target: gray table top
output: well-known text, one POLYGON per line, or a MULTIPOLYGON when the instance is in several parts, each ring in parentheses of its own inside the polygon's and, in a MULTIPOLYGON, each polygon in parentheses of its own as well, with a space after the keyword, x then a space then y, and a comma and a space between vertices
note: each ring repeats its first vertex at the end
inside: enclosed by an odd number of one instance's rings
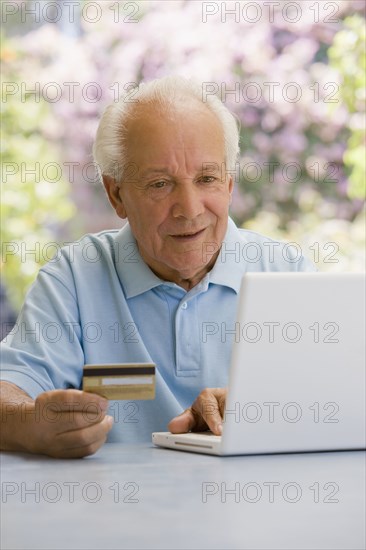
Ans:
POLYGON ((264 549, 365 549, 365 453, 361 451, 230 457, 223 458, 161 449, 148 445, 127 446, 109 443, 92 456, 79 460, 61 460, 19 453, 1 453, 1 549, 264 549))

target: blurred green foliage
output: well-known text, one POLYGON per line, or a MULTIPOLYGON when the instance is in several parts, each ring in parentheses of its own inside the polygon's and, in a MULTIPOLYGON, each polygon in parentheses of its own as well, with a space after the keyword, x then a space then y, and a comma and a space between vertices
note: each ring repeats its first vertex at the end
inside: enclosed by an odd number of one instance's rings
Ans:
MULTIPOLYGON (((57 234, 60 225, 73 215, 74 207, 68 196, 69 184, 60 175, 57 166, 49 162, 57 157, 57 149, 50 142, 45 140, 41 128, 47 126, 47 119, 49 112, 49 106, 41 97, 39 102, 28 100, 26 95, 22 103, 15 96, 8 95, 5 100, 1 96, 2 114, 1 143, 2 181, 1 188, 1 228, 2 250, 1 270, 2 280, 7 288, 10 301, 17 309, 22 304, 26 290, 35 277, 40 266, 51 259, 58 247, 48 245, 59 240, 57 234), (27 171, 36 170, 33 174, 27 171)), ((22 55, 11 42, 2 38, 1 56, 2 66, 2 81, 20 85, 19 77, 15 69, 17 60, 22 55)))
POLYGON ((345 164, 349 169, 349 184, 348 193, 351 198, 365 198, 366 164, 366 120, 365 116, 366 98, 366 33, 365 20, 358 13, 344 19, 344 28, 335 35, 333 43, 328 53, 331 66, 335 67, 342 77, 341 98, 346 105, 350 115, 348 125, 351 134, 347 143, 347 148, 343 157, 345 164))

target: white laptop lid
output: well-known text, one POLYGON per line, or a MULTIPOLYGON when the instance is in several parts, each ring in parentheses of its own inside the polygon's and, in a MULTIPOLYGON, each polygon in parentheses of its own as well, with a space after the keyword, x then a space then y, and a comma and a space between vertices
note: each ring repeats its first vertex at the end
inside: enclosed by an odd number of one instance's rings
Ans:
POLYGON ((235 339, 233 350, 221 450, 223 454, 350 449, 365 448, 365 274, 290 273, 272 273, 249 273, 244 276, 240 295, 235 339))

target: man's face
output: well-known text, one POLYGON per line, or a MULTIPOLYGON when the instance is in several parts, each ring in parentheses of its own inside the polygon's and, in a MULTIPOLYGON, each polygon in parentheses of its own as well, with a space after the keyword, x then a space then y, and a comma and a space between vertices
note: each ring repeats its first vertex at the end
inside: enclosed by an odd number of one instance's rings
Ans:
POLYGON ((223 133, 220 124, 214 115, 204 106, 188 102, 187 106, 168 114, 147 105, 139 106, 138 117, 129 122, 127 134, 128 166, 118 192, 119 204, 114 205, 119 216, 128 219, 139 248, 140 254, 153 271, 163 278, 177 282, 181 280, 194 280, 195 285, 213 265, 225 234, 232 189, 232 179, 226 176, 224 166, 225 157, 223 133))

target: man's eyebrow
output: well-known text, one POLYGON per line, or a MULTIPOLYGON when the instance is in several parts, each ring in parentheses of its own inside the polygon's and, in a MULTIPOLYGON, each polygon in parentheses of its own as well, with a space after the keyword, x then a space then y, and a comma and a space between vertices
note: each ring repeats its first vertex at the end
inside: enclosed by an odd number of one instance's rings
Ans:
MULTIPOLYGON (((165 174, 171 176, 170 170, 166 167, 147 168, 139 173, 141 178, 149 176, 156 174, 165 174)), ((220 169, 217 163, 212 163, 208 162, 204 163, 196 169, 196 174, 204 172, 214 172, 220 169)))
POLYGON ((217 171, 221 169, 221 167, 218 163, 212 162, 206 162, 208 163, 203 163, 201 167, 200 167, 198 171, 217 171))
POLYGON ((153 168, 147 169, 141 172, 139 176, 143 177, 155 174, 159 174, 163 173, 165 174, 169 174, 169 170, 167 168, 161 167, 163 168, 153 168))

